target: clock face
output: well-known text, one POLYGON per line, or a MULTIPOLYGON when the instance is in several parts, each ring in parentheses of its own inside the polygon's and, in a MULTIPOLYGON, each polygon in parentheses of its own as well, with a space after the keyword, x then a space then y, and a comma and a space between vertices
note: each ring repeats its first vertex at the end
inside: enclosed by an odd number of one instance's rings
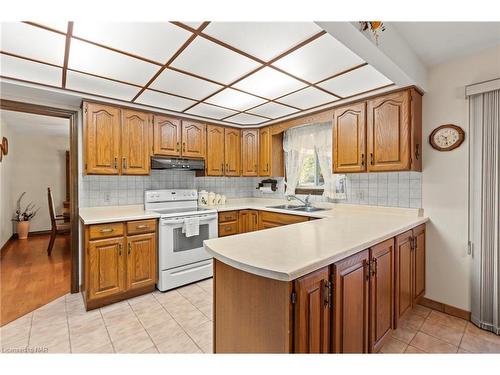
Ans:
POLYGON ((464 134, 463 130, 459 127, 454 125, 444 125, 437 128, 431 133, 430 140, 431 145, 436 149, 442 151, 449 151, 459 146, 463 142, 464 138, 464 134))

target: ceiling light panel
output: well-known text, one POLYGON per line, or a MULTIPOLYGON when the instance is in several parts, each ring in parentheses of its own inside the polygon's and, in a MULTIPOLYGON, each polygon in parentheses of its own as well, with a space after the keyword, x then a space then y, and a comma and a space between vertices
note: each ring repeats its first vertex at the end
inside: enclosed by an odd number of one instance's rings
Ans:
POLYGON ((4 54, 0 54, 0 67, 1 65, 0 75, 7 77, 56 86, 61 86, 62 80, 62 69, 57 67, 30 61, 9 56, 4 54))
POLYGON ((19 22, 1 22, 1 50, 22 56, 62 66, 64 61, 65 43, 65 36, 57 33, 23 23, 19 22))
POLYGON ((186 113, 215 119, 219 120, 223 118, 237 113, 236 111, 231 110, 211 105, 203 103, 201 103, 186 111, 186 113))
POLYGON ((312 22, 212 22, 204 29, 203 33, 211 36, 264 61, 268 61, 317 33, 322 29, 312 22))
POLYGON ((268 121, 268 119, 262 117, 256 116, 249 114, 243 113, 241 113, 234 116, 230 117, 224 120, 226 121, 242 125, 256 125, 266 121, 268 121))
POLYGON ((265 100, 230 88, 227 88, 218 93, 206 100, 207 103, 215 104, 221 106, 228 108, 234 109, 239 111, 243 111, 249 108, 256 106, 265 102, 265 100))
POLYGON ((309 87, 307 88, 296 92, 279 99, 277 100, 280 102, 294 106, 303 109, 307 109, 315 106, 320 105, 338 100, 338 98, 313 87, 309 87))
POLYGON ((247 111, 253 114, 264 116, 270 118, 276 118, 291 114, 298 111, 296 109, 280 104, 272 102, 269 102, 257 107, 247 111))
POLYGON ((274 69, 273 68, 265 67, 234 85, 234 87, 269 99, 273 99, 291 92, 306 86, 304 83, 274 69))
POLYGON ((226 48, 205 39, 206 38, 198 37, 174 60, 172 66, 182 70, 197 74, 197 75, 208 78, 221 83, 227 84, 233 81, 259 66, 258 63, 226 48))
POLYGON ((66 87, 73 90, 85 92, 91 94, 99 95, 117 99, 129 101, 138 93, 139 88, 132 86, 80 73, 71 71, 67 71, 67 78, 66 87))
POLYGON ((157 22, 74 22, 73 35, 94 42, 123 51, 164 64, 169 60, 188 38, 193 34, 168 22, 161 23, 157 22))
POLYGON ((190 100, 166 94, 157 92, 150 90, 146 90, 134 101, 137 103, 148 105, 161 108, 169 109, 175 111, 182 111, 195 103, 195 101, 190 100))
POLYGON ((313 83, 363 63, 363 60, 329 34, 326 34, 311 42, 272 64, 298 77, 313 83))
POLYGON ((150 86, 151 88, 199 100, 206 97, 216 91, 222 88, 222 86, 188 75, 174 71, 166 68, 150 86))
POLYGON ((392 82, 371 66, 367 65, 351 71, 321 83, 318 85, 343 97, 346 97, 354 95, 386 85, 392 84, 392 82))
POLYGON ((71 43, 70 54, 68 66, 69 68, 101 76, 139 85, 145 85, 158 70, 159 66, 96 46, 88 43, 73 39, 71 43))

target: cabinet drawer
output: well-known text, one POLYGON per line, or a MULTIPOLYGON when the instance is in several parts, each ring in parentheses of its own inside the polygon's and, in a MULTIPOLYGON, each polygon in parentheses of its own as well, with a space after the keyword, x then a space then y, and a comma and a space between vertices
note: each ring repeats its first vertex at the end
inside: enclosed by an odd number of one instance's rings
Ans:
POLYGON ((219 223, 223 223, 227 222, 236 221, 238 218, 238 211, 228 211, 226 212, 221 212, 218 217, 219 223))
POLYGON ((127 227, 127 234, 131 235, 135 234, 139 234, 153 232, 156 230, 156 222, 155 218, 150 220, 130 221, 126 223, 127 227))
POLYGON ((232 223, 219 224, 219 231, 218 236, 221 237, 237 234, 238 232, 238 223, 236 222, 230 222, 232 223))
POLYGON ((303 216, 277 213, 273 212, 263 211, 260 214, 262 222, 267 222, 274 223, 282 225, 286 225, 296 223, 308 221, 310 219, 306 216, 303 216))
POLYGON ((96 239, 115 237, 119 236, 123 236, 124 232, 123 223, 119 222, 120 223, 110 223, 90 225, 89 228, 89 237, 91 240, 96 239))

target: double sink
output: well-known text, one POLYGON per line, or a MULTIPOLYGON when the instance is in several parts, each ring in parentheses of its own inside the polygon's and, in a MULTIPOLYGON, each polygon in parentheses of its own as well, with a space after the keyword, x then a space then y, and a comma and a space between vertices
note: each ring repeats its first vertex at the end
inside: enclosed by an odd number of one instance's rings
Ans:
POLYGON ((316 207, 303 205, 298 205, 282 204, 284 205, 271 206, 267 206, 267 208, 271 208, 287 210, 293 211, 306 212, 310 212, 323 211, 328 209, 316 207))

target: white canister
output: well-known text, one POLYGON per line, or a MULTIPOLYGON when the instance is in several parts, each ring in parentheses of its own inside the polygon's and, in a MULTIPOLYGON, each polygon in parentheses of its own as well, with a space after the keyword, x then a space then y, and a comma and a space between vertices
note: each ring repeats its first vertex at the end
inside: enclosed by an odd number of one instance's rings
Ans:
POLYGON ((216 194, 214 192, 210 192, 208 195, 208 205, 213 206, 215 203, 215 198, 216 194))
POLYGON ((219 205, 221 201, 221 196, 220 194, 216 194, 214 203, 217 205, 219 205))
POLYGON ((226 197, 225 195, 221 195, 220 203, 218 203, 222 205, 226 203, 226 197))
POLYGON ((208 192, 204 190, 203 190, 198 193, 198 205, 203 206, 209 205, 208 204, 208 192))

